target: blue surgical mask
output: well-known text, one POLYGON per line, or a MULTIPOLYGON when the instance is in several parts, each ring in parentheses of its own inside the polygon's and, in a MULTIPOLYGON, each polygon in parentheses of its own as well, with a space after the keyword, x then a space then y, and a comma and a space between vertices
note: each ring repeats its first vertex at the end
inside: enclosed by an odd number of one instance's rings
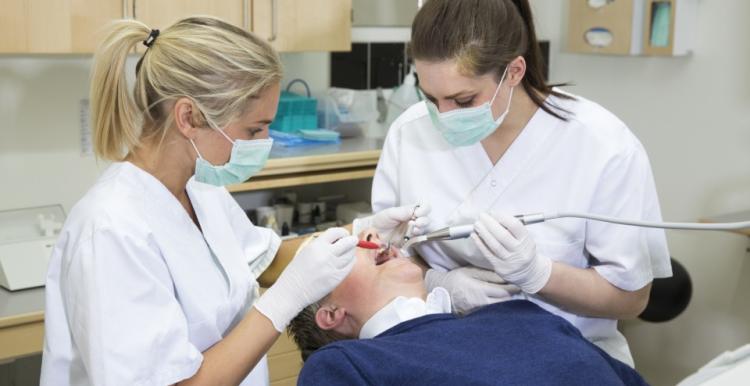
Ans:
POLYGON ((228 140, 233 144, 230 159, 226 164, 218 166, 213 165, 204 159, 201 155, 192 139, 190 141, 194 148, 197 154, 195 170, 195 177, 196 181, 217 186, 223 186, 240 183, 244 182, 263 168, 269 156, 273 143, 273 139, 243 140, 233 140, 226 135, 222 130, 216 129, 228 140))
POLYGON ((509 112, 513 91, 511 87, 507 108, 497 119, 494 118, 491 107, 498 93, 507 73, 507 67, 491 100, 475 107, 455 109, 444 113, 440 113, 437 107, 433 102, 427 101, 427 107, 433 124, 441 133, 447 142, 456 147, 472 145, 486 138, 500 126, 509 112))

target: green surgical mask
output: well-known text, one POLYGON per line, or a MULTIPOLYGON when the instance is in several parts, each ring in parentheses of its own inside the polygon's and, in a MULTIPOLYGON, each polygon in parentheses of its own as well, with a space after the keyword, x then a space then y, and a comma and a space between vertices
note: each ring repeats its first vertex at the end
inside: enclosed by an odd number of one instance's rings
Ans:
POLYGON ((437 107, 433 102, 427 101, 427 107, 434 126, 439 130, 446 141, 450 144, 455 147, 472 145, 488 137, 496 128, 500 126, 506 117, 509 111, 513 92, 513 88, 511 88, 508 104, 504 112, 496 119, 493 116, 491 107, 499 91, 503 81, 507 73, 507 65, 491 101, 486 102, 479 106, 452 110, 444 113, 440 113, 437 107))
POLYGON ((190 141, 194 148, 197 154, 195 170, 195 177, 196 181, 217 186, 223 186, 245 182, 247 180, 263 168, 269 156, 273 143, 273 139, 243 140, 233 140, 226 135, 222 130, 216 129, 229 141, 233 144, 230 158, 228 162, 223 165, 217 166, 213 165, 204 159, 201 155, 192 139, 190 141))

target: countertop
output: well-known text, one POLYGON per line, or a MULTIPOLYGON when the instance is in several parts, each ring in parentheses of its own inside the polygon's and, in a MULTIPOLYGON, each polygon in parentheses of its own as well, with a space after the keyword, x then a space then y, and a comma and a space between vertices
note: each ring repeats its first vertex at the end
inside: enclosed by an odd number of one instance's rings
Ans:
POLYGON ((15 291, 8 291, 0 287, 0 328, 12 324, 17 324, 40 320, 43 320, 43 316, 45 304, 45 291, 44 287, 40 287, 30 289, 15 291))

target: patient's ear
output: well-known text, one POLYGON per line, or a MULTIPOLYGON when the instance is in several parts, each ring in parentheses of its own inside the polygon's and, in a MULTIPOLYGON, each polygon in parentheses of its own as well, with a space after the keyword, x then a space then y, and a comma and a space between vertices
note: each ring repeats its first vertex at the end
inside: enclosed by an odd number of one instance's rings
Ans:
POLYGON ((323 305, 316 311, 315 320, 318 327, 324 330, 331 330, 341 326, 344 322, 346 317, 346 310, 342 308, 331 305, 323 305))

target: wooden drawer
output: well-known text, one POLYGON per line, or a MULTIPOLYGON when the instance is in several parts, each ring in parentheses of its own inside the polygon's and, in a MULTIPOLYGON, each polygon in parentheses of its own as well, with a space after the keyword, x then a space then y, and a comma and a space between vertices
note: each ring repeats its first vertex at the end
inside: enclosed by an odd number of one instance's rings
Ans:
POLYGON ((301 359, 301 354, 297 347, 290 337, 284 333, 279 338, 269 351, 268 356, 268 360, 270 380, 272 385, 277 385, 277 381, 279 385, 296 384, 296 379, 302 367, 303 363, 301 359))
POLYGON ((36 354, 42 351, 44 336, 44 323, 40 316, 32 315, 28 317, 21 317, 15 318, 18 324, 11 324, 11 320, 0 323, 0 362, 11 359, 36 354))
POLYGON ((295 386, 297 383, 298 378, 299 377, 295 376, 293 377, 284 379, 270 382, 270 386, 295 386))
POLYGON ((269 357, 274 355, 283 354, 291 352, 295 352, 300 353, 296 345, 292 339, 286 333, 282 333, 279 338, 271 348, 268 353, 269 357))
POLYGON ((289 353, 276 355, 276 356, 268 356, 270 381, 274 381, 296 376, 299 374, 303 364, 299 352, 291 352, 289 353))

